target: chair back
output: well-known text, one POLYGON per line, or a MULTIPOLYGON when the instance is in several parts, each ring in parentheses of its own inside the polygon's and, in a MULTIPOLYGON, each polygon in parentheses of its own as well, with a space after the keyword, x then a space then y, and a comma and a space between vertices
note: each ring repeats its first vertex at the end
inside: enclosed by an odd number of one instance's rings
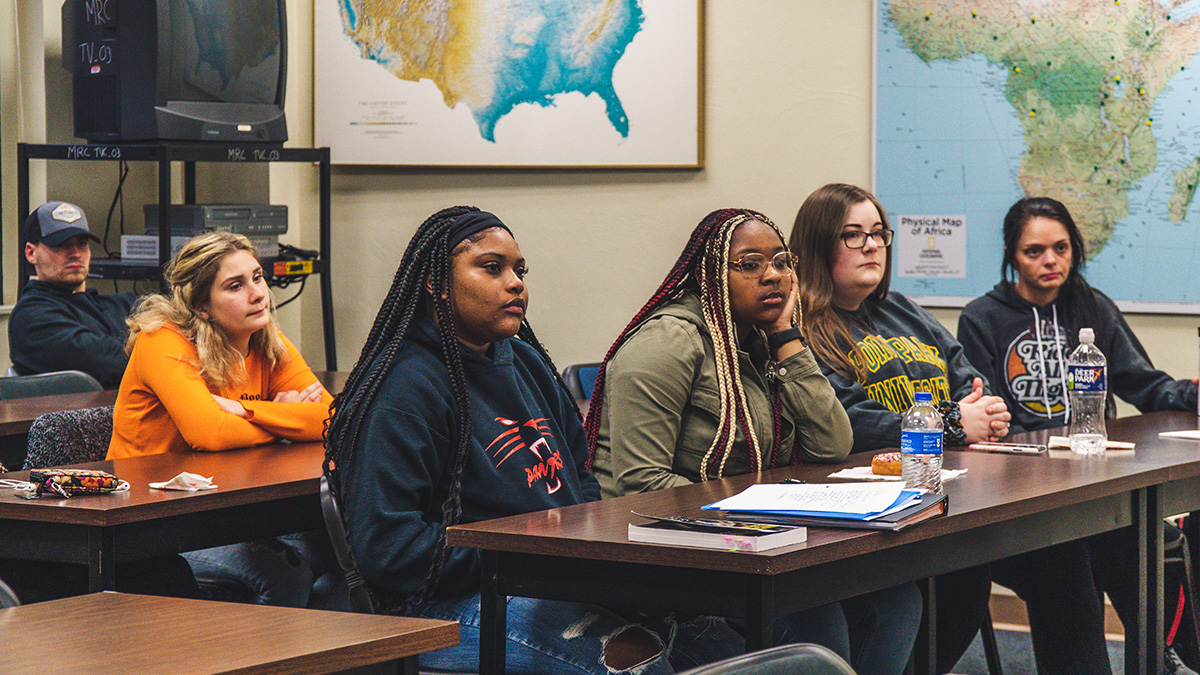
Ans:
POLYGON ((782 646, 741 655, 686 671, 683 675, 855 675, 853 669, 839 656, 827 648, 816 644, 789 644, 782 646))
POLYGON ((9 586, 0 579, 0 609, 18 606, 21 604, 19 599, 9 586))
POLYGON ((45 413, 35 419, 28 432, 27 451, 23 468, 27 470, 104 460, 112 435, 114 405, 91 408, 45 413))
POLYGON ((349 594, 350 606, 353 611, 360 613, 374 614, 374 607, 359 569, 350 549, 344 524, 336 498, 331 489, 327 477, 323 475, 320 480, 320 499, 323 517, 337 561, 344 574, 349 594))
POLYGON ((562 375, 568 389, 576 401, 589 400, 592 396, 602 363, 572 364, 565 368, 562 375))
POLYGON ((22 375, 0 378, 0 399, 10 399, 61 394, 85 393, 101 391, 103 387, 95 378, 88 374, 77 370, 68 370, 32 375, 22 375))

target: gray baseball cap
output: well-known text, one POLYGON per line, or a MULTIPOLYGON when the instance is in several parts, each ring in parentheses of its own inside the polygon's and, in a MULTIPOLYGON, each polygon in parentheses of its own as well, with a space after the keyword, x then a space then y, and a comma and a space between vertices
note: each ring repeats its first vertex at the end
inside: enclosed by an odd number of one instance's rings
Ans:
POLYGON ((52 201, 42 205, 29 215, 25 223, 26 240, 31 243, 42 243, 51 247, 59 246, 70 238, 80 235, 84 235, 99 243, 99 239, 90 232, 87 219, 81 208, 68 202, 52 201))

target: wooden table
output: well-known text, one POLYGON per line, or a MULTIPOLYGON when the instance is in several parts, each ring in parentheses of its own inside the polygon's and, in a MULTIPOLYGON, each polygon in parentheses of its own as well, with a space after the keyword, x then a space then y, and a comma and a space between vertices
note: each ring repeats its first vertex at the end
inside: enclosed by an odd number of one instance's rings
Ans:
MULTIPOLYGON (((129 492, 69 498, 19 499, 13 490, 0 490, 0 552, 7 558, 88 564, 90 591, 115 589, 115 564, 272 536, 324 528, 318 496, 324 448, 315 443, 283 443, 215 453, 170 453, 106 461, 79 465, 107 471, 130 483, 129 492), (218 489, 195 492, 153 490, 147 483, 168 480, 183 471, 214 477, 218 489)), ((29 472, 10 472, 0 478, 26 480, 29 472)))
POLYGON ((401 659, 415 663, 416 655, 458 644, 459 630, 456 622, 159 597, 104 592, 0 610, 0 630, 8 646, 0 656, 0 671, 8 675, 40 675, 57 672, 91 675, 167 672, 198 675, 244 673, 330 673, 401 659))
MULTIPOLYGON (((968 473, 946 484, 950 513, 899 533, 810 528, 808 542, 756 554, 628 542, 627 523, 642 521, 630 512, 700 516, 700 506, 731 495, 756 482, 777 482, 787 477, 822 483, 837 466, 811 464, 632 496, 452 527, 448 531, 448 544, 482 549, 483 568, 481 673, 503 673, 505 608, 502 598, 509 595, 744 617, 748 651, 771 645, 770 622, 775 617, 847 597, 996 560, 1035 549, 1133 525, 1144 548, 1156 527, 1147 526, 1161 510, 1153 490, 1172 479, 1171 462, 1097 461, 975 453, 947 453, 946 468, 968 468, 968 473)), ((1144 649, 1128 673, 1148 668, 1144 649)), ((846 466, 868 464, 871 455, 853 456, 846 466)), ((932 652, 919 669, 933 671, 932 652)))
MULTIPOLYGON (((1136 535, 1142 544, 1138 564, 1138 575, 1145 592, 1139 593, 1138 624, 1125 626, 1125 640, 1137 644, 1146 664, 1136 664, 1154 673, 1162 659, 1163 611, 1163 533, 1159 523, 1165 515, 1200 510, 1200 445, 1197 441, 1159 438, 1159 432, 1200 428, 1200 419, 1193 411, 1163 411, 1107 421, 1108 439, 1135 443, 1134 451, 1109 451, 1103 459, 1074 457, 1075 461, 1091 464, 1142 466, 1156 473, 1155 485, 1133 494, 1135 510, 1140 514, 1136 535), (1157 478, 1163 468, 1168 472, 1165 479, 1157 478)), ((1046 443, 1050 435, 1066 436, 1066 427, 1013 435, 1013 441, 1046 443)), ((1187 534, 1194 560, 1200 544, 1200 527, 1193 527, 1187 534)), ((1067 449, 1050 452, 1060 457, 1072 457, 1067 449)), ((1127 672, 1133 672, 1131 664, 1127 664, 1127 672)))

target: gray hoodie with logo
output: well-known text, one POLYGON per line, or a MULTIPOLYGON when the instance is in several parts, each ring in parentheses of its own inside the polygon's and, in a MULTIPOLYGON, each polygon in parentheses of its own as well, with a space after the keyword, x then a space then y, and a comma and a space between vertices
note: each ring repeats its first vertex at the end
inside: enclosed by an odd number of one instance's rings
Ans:
MULTIPOLYGON (((1048 305, 1037 306, 1020 297, 1011 282, 1003 281, 986 294, 966 305, 959 319, 957 337, 971 363, 986 375, 996 393, 1004 398, 1012 415, 1011 431, 1016 432, 1062 426, 1067 423, 1069 403, 1065 394, 1065 362, 1078 343, 1078 330, 1084 326, 1079 308, 1068 306, 1061 297, 1048 305)), ((1093 288, 1097 317, 1092 326, 1096 334, 1096 343, 1107 359, 1109 390, 1109 414, 1115 413, 1114 394, 1145 412, 1161 410, 1197 410, 1197 386, 1188 379, 1176 380, 1153 366, 1149 357, 1112 300, 1093 288)))

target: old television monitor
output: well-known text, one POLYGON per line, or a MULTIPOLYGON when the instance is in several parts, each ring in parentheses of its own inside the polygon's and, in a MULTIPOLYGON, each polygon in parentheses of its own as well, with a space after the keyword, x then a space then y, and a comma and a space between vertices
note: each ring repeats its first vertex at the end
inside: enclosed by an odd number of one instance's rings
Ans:
POLYGON ((283 106, 286 80, 287 44, 285 0, 65 0, 62 9, 64 67, 72 73, 75 135, 94 143, 196 141, 281 143, 288 138, 283 106))

